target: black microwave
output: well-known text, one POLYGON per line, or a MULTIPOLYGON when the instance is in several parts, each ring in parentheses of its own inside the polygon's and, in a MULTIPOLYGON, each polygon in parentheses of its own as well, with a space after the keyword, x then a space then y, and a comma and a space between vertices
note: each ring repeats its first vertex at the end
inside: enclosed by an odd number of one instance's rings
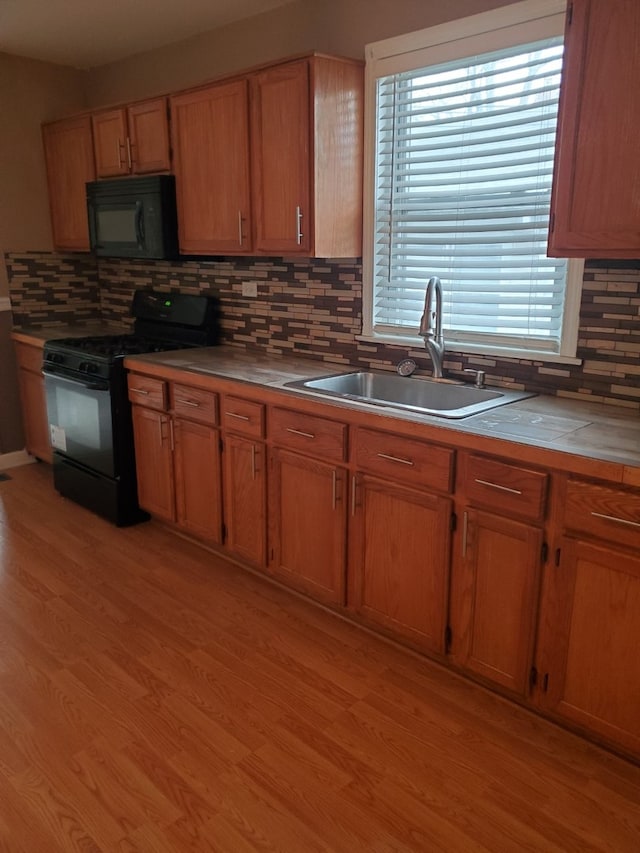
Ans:
POLYGON ((178 256, 178 242, 175 179, 173 175, 155 175, 149 176, 96 181, 86 184, 90 242, 91 249, 96 255, 106 257, 143 258, 153 259, 174 258, 178 256))

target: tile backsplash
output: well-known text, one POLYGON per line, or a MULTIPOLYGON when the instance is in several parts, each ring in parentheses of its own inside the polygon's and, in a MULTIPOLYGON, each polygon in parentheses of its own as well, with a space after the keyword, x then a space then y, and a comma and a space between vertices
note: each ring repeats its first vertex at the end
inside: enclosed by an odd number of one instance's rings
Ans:
MULTIPOLYGON (((194 293, 213 292, 221 301, 223 341, 242 348, 260 348, 274 354, 291 354, 320 358, 335 366, 390 368, 409 353, 427 371, 431 363, 423 350, 359 341, 362 310, 362 268, 359 260, 320 260, 268 258, 233 258, 176 262, 103 259, 96 261, 90 256, 31 252, 6 255, 15 326, 45 326, 71 322, 103 321, 130 323, 129 310, 134 289, 148 287, 194 293), (258 297, 242 296, 242 282, 256 282, 258 297)), ((585 267, 578 350, 582 365, 564 365, 547 362, 449 353, 444 366, 453 373, 469 366, 485 370, 489 381, 541 392, 626 406, 640 410, 640 261, 588 261, 585 267)))

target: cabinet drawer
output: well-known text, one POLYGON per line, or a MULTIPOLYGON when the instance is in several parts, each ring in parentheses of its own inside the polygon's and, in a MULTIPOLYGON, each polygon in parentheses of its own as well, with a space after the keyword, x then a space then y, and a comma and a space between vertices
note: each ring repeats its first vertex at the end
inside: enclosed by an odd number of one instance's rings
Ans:
POLYGON ((223 400, 221 415, 222 426, 226 430, 255 438, 262 438, 264 434, 264 415, 265 405, 231 396, 226 396, 223 400))
POLYGON ((402 437, 366 428, 357 428, 354 441, 354 459, 359 469, 365 471, 395 480, 400 480, 419 486, 425 486, 443 492, 450 492, 452 487, 454 454, 453 450, 418 440, 402 437))
POLYGON ((43 360, 43 349, 39 347, 26 344, 19 342, 14 343, 17 361, 19 368, 32 371, 37 373, 41 372, 43 360))
POLYGON ((281 447, 295 449, 329 461, 345 461, 347 425, 317 416, 305 414, 285 409, 275 408, 270 413, 270 434, 275 444, 281 447))
POLYGON ((167 384, 162 380, 133 373, 128 376, 128 393, 129 399, 132 403, 159 410, 167 410, 167 384))
POLYGON ((176 383, 171 383, 171 391, 172 409, 175 416, 212 425, 216 425, 218 421, 217 412, 218 395, 214 392, 176 383))
POLYGON ((631 546, 640 547, 640 494, 570 479, 567 484, 564 519, 564 525, 567 530, 577 531, 631 546))
POLYGON ((473 505, 533 520, 541 520, 544 516, 547 496, 548 474, 527 469, 492 459, 470 454, 468 458, 466 490, 468 499, 473 505))

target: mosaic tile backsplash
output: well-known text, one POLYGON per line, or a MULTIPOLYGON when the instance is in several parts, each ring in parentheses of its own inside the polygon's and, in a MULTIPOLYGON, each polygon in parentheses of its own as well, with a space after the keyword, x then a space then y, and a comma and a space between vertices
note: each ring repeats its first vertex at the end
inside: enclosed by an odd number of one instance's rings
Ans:
MULTIPOLYGON (((390 369, 408 353, 428 372, 431 363, 423 350, 358 341, 362 311, 362 267, 358 258, 351 261, 249 258, 161 262, 94 259, 89 256, 31 252, 6 255, 15 325, 46 325, 97 320, 130 323, 129 310, 134 289, 147 287, 193 293, 212 292, 221 300, 223 341, 242 348, 261 348, 273 354, 291 354, 320 358, 332 365, 390 369), (242 297, 242 282, 258 282, 258 298, 242 297)), ((583 364, 575 366, 536 361, 450 353, 444 366, 453 374, 468 367, 485 370, 490 383, 640 409, 640 261, 634 262, 588 261, 585 268, 578 351, 583 364)))

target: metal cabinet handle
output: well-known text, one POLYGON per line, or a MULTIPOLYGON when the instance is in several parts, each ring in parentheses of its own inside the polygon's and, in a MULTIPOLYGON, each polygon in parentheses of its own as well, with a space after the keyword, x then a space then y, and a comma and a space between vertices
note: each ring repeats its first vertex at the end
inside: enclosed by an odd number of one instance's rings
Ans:
POLYGON ((355 475, 352 476, 351 491, 351 515, 355 517, 356 510, 357 488, 357 480, 355 475))
POLYGON ((332 474, 332 509, 335 510, 337 503, 337 473, 335 469, 333 469, 332 474))
POLYGON ((389 461, 406 465, 410 466, 414 466, 414 461, 397 457, 383 453, 377 453, 378 457, 389 461))
POLYGON ((135 393, 136 393, 147 396, 151 393, 147 390, 136 388, 131 388, 130 390, 135 393))
POLYGON ((297 205, 296 210, 296 241, 299 246, 302 242, 303 235, 301 227, 302 223, 302 214, 301 207, 297 205))
POLYGON ((125 146, 121 143, 119 139, 116 140, 117 151, 117 155, 118 167, 122 168, 123 164, 122 153, 122 148, 125 146))
POLYGON ((462 557, 465 558, 466 556, 468 540, 468 513, 465 511, 463 514, 463 519, 462 542, 462 557))
POLYGON ((127 160, 128 164, 128 168, 131 172, 132 168, 132 154, 130 138, 127 136, 126 142, 127 160))
POLYGON ((252 479, 255 480, 256 478, 256 447, 253 443, 251 446, 251 471, 252 479))
POLYGON ((293 434, 307 438, 315 439, 315 434, 310 433, 299 430, 292 428, 286 428, 286 431, 293 434))
POLYGON ((604 514, 598 512, 592 511, 591 514, 594 517, 609 521, 626 525, 638 528, 640 528, 640 523, 630 520, 604 514))
POLYGON ((175 446, 174 425, 173 420, 169 419, 169 430, 170 444, 170 448, 172 452, 175 450, 175 446))
POLYGON ((238 210, 238 234, 239 244, 241 248, 243 244, 242 216, 241 210, 238 210))
POLYGON ((250 417, 236 413, 232 412, 225 411, 225 416, 226 416, 240 420, 245 421, 250 421, 250 417))
POLYGON ((175 402, 181 404, 193 407, 200 407, 200 403, 186 399, 178 398, 176 398, 175 402))
POLYGON ((498 490, 512 494, 517 495, 522 495, 522 491, 504 486, 488 481, 481 479, 476 478, 475 481, 476 483, 498 490))

